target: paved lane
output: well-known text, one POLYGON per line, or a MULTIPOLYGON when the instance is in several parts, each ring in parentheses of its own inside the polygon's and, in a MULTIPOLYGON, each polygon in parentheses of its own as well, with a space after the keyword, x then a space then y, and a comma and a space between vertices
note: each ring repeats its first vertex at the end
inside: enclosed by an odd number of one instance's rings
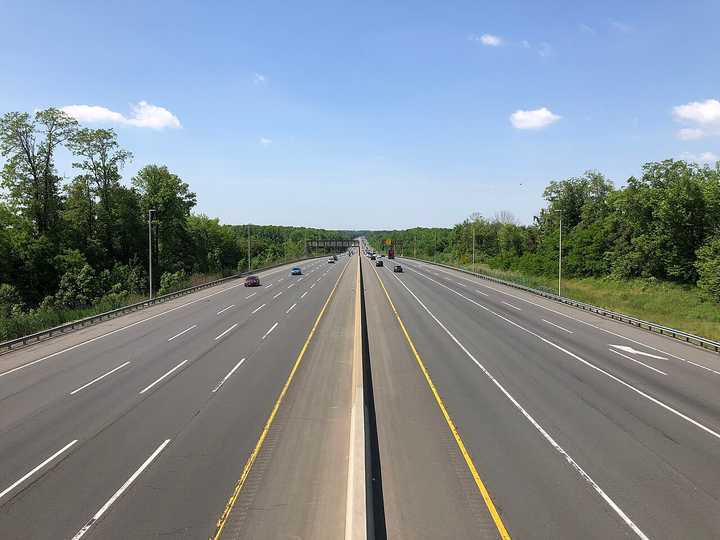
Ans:
MULTIPOLYGON (((715 436, 572 356, 583 357, 611 373, 612 352, 573 351, 572 344, 560 344, 566 352, 547 342, 555 337, 535 329, 528 333, 516 318, 520 312, 510 306, 501 314, 495 305, 485 310, 458 285, 449 289, 441 285, 436 275, 424 268, 415 273, 407 261, 407 273, 398 276, 385 269, 383 274, 390 292, 428 364, 442 394, 483 473, 512 534, 522 537, 622 537, 628 534, 658 537, 716 537, 720 528, 717 503, 719 452, 715 436)), ((630 361, 613 375, 622 381, 631 374, 641 378, 648 394, 666 391, 669 379, 630 361)), ((674 390, 685 399, 692 399, 694 388, 678 386, 674 390)), ((710 415, 697 418, 686 415, 712 429, 718 428, 710 415)), ((699 398, 711 404, 714 398, 699 398)))
MULTIPOLYGON (((136 361, 76 394, 69 394, 80 385, 56 377, 61 389, 49 406, 31 409, 31 414, 11 424, 3 433, 0 445, 3 485, 8 485, 53 453, 59 441, 79 440, 71 449, 0 499, 0 529, 12 538, 43 538, 72 537, 113 495, 166 439, 170 441, 128 490, 141 490, 143 479, 173 470, 144 495, 117 498, 103 517, 83 536, 137 538, 177 530, 190 537, 208 534, 244 461, 243 454, 255 439, 298 350, 342 265, 317 266, 321 281, 301 301, 298 296, 309 290, 309 281, 297 281, 292 293, 272 300, 271 290, 288 281, 284 271, 264 293, 261 289, 231 316, 232 309, 217 315, 227 304, 238 304, 252 293, 242 286, 243 299, 225 299, 187 316, 201 321, 193 331, 170 341, 174 334, 170 328, 157 329, 157 353, 144 362, 136 361), (138 505, 136 515, 148 514, 145 519, 126 520, 102 533, 94 533, 129 500, 138 505), (215 432, 215 440, 190 460, 194 445, 207 446, 205 437, 196 438, 209 425, 215 432), (266 307, 250 316, 257 303, 266 303, 266 307), (163 482, 169 487, 163 496, 158 496, 163 482), (185 464, 178 474, 178 455, 185 464), (292 312, 285 313, 292 302, 298 305, 292 312), (231 332, 215 339, 235 324, 231 332), (187 503, 182 514, 176 510, 187 503)), ((77 350, 9 375, 7 380, 71 360, 77 350)), ((123 347, 113 348, 105 338, 84 347, 102 346, 95 359, 102 363, 123 347)), ((111 365, 125 359, 121 355, 109 359, 111 365)), ((87 382, 94 379, 88 375, 76 379, 87 382)), ((22 396, 23 392, 13 392, 10 400, 22 396)), ((147 340, 139 339, 138 348, 147 340)))

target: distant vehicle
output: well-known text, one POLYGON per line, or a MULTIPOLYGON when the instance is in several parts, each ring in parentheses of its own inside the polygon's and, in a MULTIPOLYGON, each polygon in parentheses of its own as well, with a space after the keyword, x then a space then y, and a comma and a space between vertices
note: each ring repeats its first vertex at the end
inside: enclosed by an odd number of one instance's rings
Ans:
POLYGON ((330 257, 327 262, 329 263, 333 263, 333 264, 335 263, 335 259, 332 257, 330 257))
POLYGON ((394 248, 390 247, 388 251, 388 258, 390 259, 394 259, 395 257, 395 255, 394 248))
POLYGON ((383 267, 384 265, 383 261, 379 259, 377 259, 375 265, 377 267, 383 267))
POLYGON ((371 255, 370 258, 372 260, 376 260, 376 256, 375 255, 371 255))
POLYGON ((337 255, 333 255, 332 257, 334 261, 337 261, 338 260, 337 255))
POLYGON ((252 275, 246 277, 244 284, 245 287, 253 287, 260 286, 260 281, 258 276, 252 275))
POLYGON ((398 273, 403 273, 403 269, 402 269, 401 265, 394 265, 393 270, 393 272, 398 273))
POLYGON ((291 275, 302 275, 302 269, 299 267, 293 267, 291 270, 291 275))

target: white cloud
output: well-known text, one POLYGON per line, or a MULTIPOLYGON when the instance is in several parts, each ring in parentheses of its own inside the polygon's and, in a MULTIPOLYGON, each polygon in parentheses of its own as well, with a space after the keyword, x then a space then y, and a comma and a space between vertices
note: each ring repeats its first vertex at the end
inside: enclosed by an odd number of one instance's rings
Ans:
POLYGON ((542 129, 560 120, 561 116, 555 114, 545 107, 534 110, 518 110, 510 115, 510 120, 512 124, 516 129, 529 130, 537 130, 542 129))
POLYGON ((710 135, 720 135, 720 101, 713 99, 708 99, 704 101, 696 101, 674 107, 673 110, 673 115, 676 121, 693 125, 693 127, 680 129, 677 133, 678 138, 682 140, 689 140, 698 139, 710 135))
POLYGON ((258 73, 254 73, 253 78, 253 83, 256 84, 263 84, 267 82, 267 78, 265 75, 258 73))
POLYGON ((502 38, 498 36, 486 33, 480 36, 475 35, 471 35, 468 39, 472 41, 479 42, 486 46, 497 47, 505 44, 502 38))
POLYGON ((598 32, 592 26, 582 23, 579 26, 580 30, 588 34, 594 35, 598 32))
POLYGON ((145 101, 141 101, 131 106, 131 115, 127 117, 121 113, 113 111, 105 107, 93 105, 71 105, 62 107, 62 110, 79 121, 86 123, 112 123, 152 129, 175 128, 181 128, 180 120, 168 110, 162 107, 150 104, 145 101))
POLYGON ((526 40, 522 40, 520 43, 521 46, 526 49, 531 48, 531 46, 530 42, 526 40))
POLYGON ((687 104, 674 107, 673 113, 678 120, 698 123, 699 124, 720 124, 720 101, 713 99, 708 99, 702 102, 691 102, 687 104))
POLYGON ((709 163, 714 163, 720 160, 720 156, 717 155, 711 152, 704 152, 698 155, 685 152, 679 158, 687 161, 691 161, 702 164, 709 163))
POLYGON ((271 144, 272 142, 272 140, 268 138, 261 137, 259 140, 260 144, 264 145, 262 146, 267 146, 271 144))

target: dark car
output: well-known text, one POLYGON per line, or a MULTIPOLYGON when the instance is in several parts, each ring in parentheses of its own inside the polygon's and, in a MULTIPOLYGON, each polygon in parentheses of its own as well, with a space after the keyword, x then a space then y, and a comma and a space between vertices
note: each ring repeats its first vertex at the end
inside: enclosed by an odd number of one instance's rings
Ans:
POLYGON ((377 267, 383 267, 384 265, 383 261, 379 259, 377 259, 375 265, 377 267))
POLYGON ((258 276, 252 275, 246 277, 244 285, 246 287, 253 287, 260 286, 260 281, 258 276))
POLYGON ((370 258, 372 260, 376 260, 376 256, 375 255, 371 255, 370 258))
POLYGON ((291 270, 291 275, 302 275, 302 269, 299 267, 293 267, 291 270))
POLYGON ((394 265, 393 270, 393 272, 400 273, 404 272, 401 266, 402 265, 394 265))

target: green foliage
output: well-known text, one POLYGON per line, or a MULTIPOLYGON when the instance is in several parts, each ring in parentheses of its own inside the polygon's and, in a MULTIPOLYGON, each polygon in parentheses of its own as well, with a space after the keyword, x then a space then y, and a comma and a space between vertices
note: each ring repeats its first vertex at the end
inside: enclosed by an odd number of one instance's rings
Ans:
POLYGON ((698 249, 696 267, 699 276, 698 287, 710 298, 716 301, 720 301, 720 236, 715 236, 700 248, 698 249))
POLYGON ((186 275, 184 271, 180 270, 174 273, 168 272, 164 272, 161 277, 160 284, 160 288, 157 294, 163 295, 190 287, 190 277, 186 275))

